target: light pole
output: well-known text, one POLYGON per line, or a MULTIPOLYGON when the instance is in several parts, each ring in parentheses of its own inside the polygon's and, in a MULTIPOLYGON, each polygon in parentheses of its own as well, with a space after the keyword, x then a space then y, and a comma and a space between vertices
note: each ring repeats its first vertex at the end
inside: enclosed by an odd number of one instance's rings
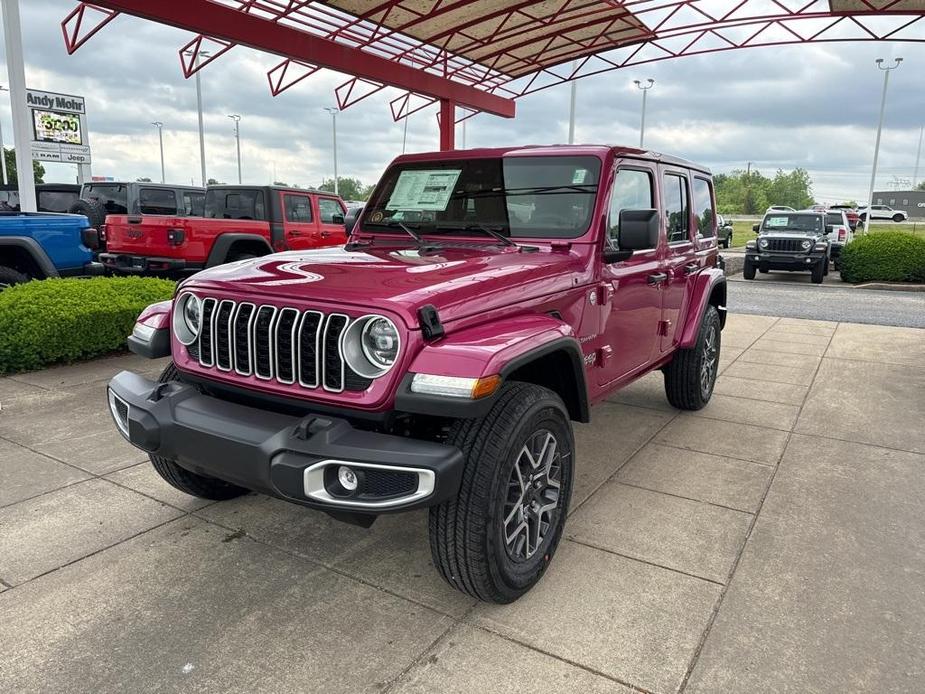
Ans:
POLYGON ((920 134, 917 151, 916 160, 912 183, 912 187, 914 190, 917 184, 919 168, 923 142, 923 136, 925 136, 925 124, 920 129, 920 134))
POLYGON ((402 154, 404 154, 406 150, 406 143, 407 139, 408 125, 409 115, 404 116, 403 140, 402 141, 402 154))
POLYGON ((568 140, 568 144, 574 144, 575 128, 575 115, 576 107, 577 85, 575 78, 575 72, 577 68, 577 60, 572 62, 572 69, 570 89, 570 106, 569 119, 568 140))
POLYGON ((240 141, 240 136, 239 123, 241 119, 241 116, 237 114, 229 114, 228 117, 231 118, 234 122, 236 145, 237 160, 238 176, 238 183, 241 184, 242 180, 241 154, 240 141))
POLYGON ((879 58, 875 61, 879 69, 884 72, 884 78, 879 119, 875 145, 875 149, 869 189, 867 208, 867 213, 864 220, 864 233, 868 233, 872 213, 873 197, 881 137, 885 110, 885 106, 890 72, 898 67, 903 59, 901 58, 895 58, 894 65, 887 67, 883 66, 884 59, 879 58))
POLYGON ((334 191, 335 195, 339 195, 338 186, 337 155, 337 134, 336 117, 339 110, 337 107, 325 107, 325 110, 329 112, 332 117, 333 139, 333 152, 334 174, 334 191))
POLYGON ((156 121, 151 123, 156 127, 158 132, 160 153, 161 173, 161 184, 165 183, 165 167, 164 154, 163 137, 162 133, 163 123, 159 121, 156 121))
POLYGON ((643 148, 645 128, 646 107, 647 95, 647 91, 653 87, 655 83, 653 79, 649 78, 644 86, 640 80, 634 80, 635 86, 642 91, 643 95, 642 102, 641 119, 639 145, 640 149, 643 148))
POLYGON ((200 152, 201 168, 201 184, 204 188, 207 183, 204 141, 204 132, 201 82, 199 68, 200 57, 205 57, 209 55, 209 51, 199 51, 194 54, 190 51, 184 53, 188 56, 193 56, 195 71, 195 81, 197 101, 198 123, 200 152))
MULTIPOLYGON (((8 177, 4 145, 3 142, 2 127, 2 123, 0 123, 0 166, 2 166, 2 181, 3 185, 8 185, 8 177)), ((0 86, 0 92, 5 91, 9 91, 9 89, 3 86, 0 86)))

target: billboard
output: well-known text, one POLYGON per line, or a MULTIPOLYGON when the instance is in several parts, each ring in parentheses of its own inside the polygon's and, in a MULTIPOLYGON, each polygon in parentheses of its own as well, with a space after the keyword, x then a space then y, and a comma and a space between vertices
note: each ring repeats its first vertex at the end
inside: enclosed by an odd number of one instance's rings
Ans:
POLYGON ((53 161, 85 165, 89 165, 91 161, 90 147, 87 142, 86 116, 85 101, 83 97, 28 89, 26 93, 26 103, 31 112, 33 127, 33 139, 31 143, 32 158, 45 161, 53 161))
POLYGON ((82 145, 81 125, 79 115, 70 113, 32 109, 35 141, 61 143, 76 145, 82 145))

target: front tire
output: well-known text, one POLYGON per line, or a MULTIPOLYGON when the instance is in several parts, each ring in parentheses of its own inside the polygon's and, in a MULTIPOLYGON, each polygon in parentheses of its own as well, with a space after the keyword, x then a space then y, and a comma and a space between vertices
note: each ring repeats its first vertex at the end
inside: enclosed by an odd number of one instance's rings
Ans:
POLYGON ((666 397, 673 407, 684 410, 701 410, 711 398, 717 375, 721 343, 721 330, 719 314, 715 306, 709 305, 703 316, 695 345, 691 348, 678 350, 669 364, 663 369, 666 397))
POLYGON ((894 214, 892 218, 892 220, 896 223, 898 223, 904 221, 904 219, 903 215, 898 214, 894 214))
POLYGON ((823 281, 825 273, 824 263, 825 261, 821 261, 816 263, 813 267, 811 271, 811 279, 812 283, 817 284, 821 284, 823 281))
POLYGON ((567 515, 574 471, 574 437, 566 408, 558 395, 546 388, 532 384, 513 382, 504 384, 489 414, 481 418, 456 421, 448 440, 460 448, 465 456, 462 482, 457 497, 430 509, 429 532, 433 562, 443 577, 451 586, 483 601, 503 604, 515 601, 539 581, 557 549, 567 515))
POLYGON ((13 285, 28 282, 30 277, 12 268, 4 266, 0 266, 0 290, 13 285))
POLYGON ((755 267, 751 262, 746 261, 743 266, 743 278, 747 280, 753 280, 755 277, 755 267))
MULTIPOLYGON (((155 470, 164 480, 177 489, 187 494, 197 497, 212 500, 226 500, 246 494, 248 490, 218 479, 197 474, 184 469, 171 460, 149 454, 150 460, 155 470)), ((164 370, 158 379, 160 383, 179 379, 179 373, 174 364, 170 363, 164 370)))

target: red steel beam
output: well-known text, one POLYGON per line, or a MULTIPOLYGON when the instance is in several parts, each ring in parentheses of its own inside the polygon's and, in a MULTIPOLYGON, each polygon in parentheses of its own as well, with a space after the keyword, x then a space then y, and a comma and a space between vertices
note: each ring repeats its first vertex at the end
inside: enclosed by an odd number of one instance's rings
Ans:
POLYGON ((272 22, 208 0, 185 0, 181 3, 144 0, 94 0, 93 4, 149 20, 246 46, 262 51, 305 62, 497 115, 510 118, 515 116, 515 102, 509 99, 327 39, 276 22, 272 22))

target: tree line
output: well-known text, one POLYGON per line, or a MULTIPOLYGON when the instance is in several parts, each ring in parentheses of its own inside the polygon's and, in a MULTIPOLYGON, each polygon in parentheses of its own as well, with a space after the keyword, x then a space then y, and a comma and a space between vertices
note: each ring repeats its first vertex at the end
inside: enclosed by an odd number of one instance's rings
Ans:
POLYGON ((796 168, 788 173, 779 168, 773 178, 766 177, 754 168, 750 171, 738 169, 726 174, 721 173, 714 176, 714 182, 719 214, 762 214, 770 205, 785 205, 799 210, 813 206, 812 178, 804 168, 796 168))

